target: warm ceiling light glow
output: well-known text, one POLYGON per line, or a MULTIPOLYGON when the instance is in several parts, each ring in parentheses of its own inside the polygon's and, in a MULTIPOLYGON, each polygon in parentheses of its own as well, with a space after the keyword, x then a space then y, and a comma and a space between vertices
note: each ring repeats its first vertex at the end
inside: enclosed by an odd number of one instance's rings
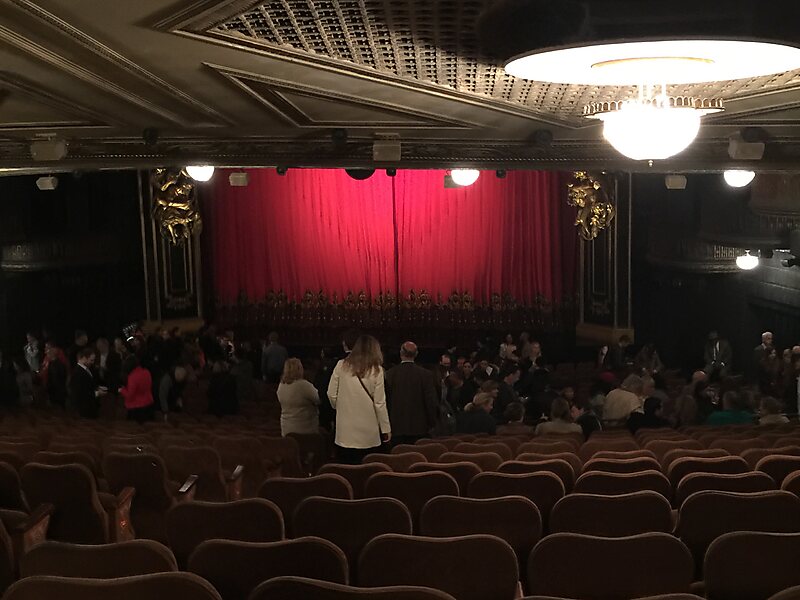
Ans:
POLYGON ((597 115, 604 123, 603 134, 607 141, 622 154, 634 160, 662 160, 678 154, 689 146, 699 133, 701 112, 695 109, 662 107, 629 103, 618 110, 597 115))
POLYGON ((189 176, 196 181, 201 182, 206 182, 210 180, 214 173, 214 166, 205 165, 201 166, 187 166, 186 171, 189 176))
POLYGON ((600 44, 530 53, 512 58, 504 67, 510 75, 537 81, 589 85, 637 85, 645 81, 672 84, 687 84, 748 78, 800 69, 800 48, 773 43, 727 40, 669 40, 600 44))
POLYGON ((738 256, 736 259, 736 263, 739 268, 743 270, 750 270, 754 269, 759 265, 759 261, 758 257, 751 255, 749 250, 746 250, 744 255, 738 256))
POLYGON ((460 186, 469 186, 475 183, 478 179, 480 175, 480 171, 473 169, 453 169, 450 174, 454 183, 460 186))
POLYGON ((729 186, 736 188, 740 188, 748 186, 754 179, 756 175, 755 172, 746 170, 726 170, 723 175, 724 179, 729 186))

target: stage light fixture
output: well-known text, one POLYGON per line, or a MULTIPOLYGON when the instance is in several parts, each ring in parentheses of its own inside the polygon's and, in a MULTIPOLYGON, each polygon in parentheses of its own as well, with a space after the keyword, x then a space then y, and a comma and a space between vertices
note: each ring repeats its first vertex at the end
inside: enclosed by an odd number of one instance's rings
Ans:
POLYGON ((243 172, 234 172, 229 175, 229 183, 231 187, 246 187, 249 182, 249 177, 247 172, 241 171, 243 172))
POLYGON ((749 250, 746 250, 744 255, 738 256, 736 259, 736 263, 739 268, 743 270, 751 270, 756 268, 759 264, 759 260, 757 256, 751 255, 749 250))
POLYGON ((754 179, 756 175, 755 172, 746 170, 726 170, 723 175, 725 182, 730 186, 736 188, 742 188, 748 186, 754 179))
POLYGON ((45 176, 39 177, 36 181, 37 188, 41 191, 52 191, 56 189, 58 185, 58 178, 54 176, 45 176))
POLYGON ((390 169, 386 169, 386 175, 390 177, 395 177, 397 174, 397 169, 395 168, 388 168, 390 169))
POLYGON ((782 260, 781 259, 781 264, 783 267, 792 268, 790 267, 800 266, 800 258, 795 257, 791 257, 793 258, 782 260))
POLYGON ((30 152, 33 159, 39 161, 57 161, 66 157, 67 153, 67 141, 59 139, 45 139, 41 140, 33 141, 30 146, 30 152))
POLYGON ((507 171, 501 169, 496 171, 496 177, 499 179, 505 179, 507 175, 507 171))
POLYGON ((452 169, 450 173, 452 179, 455 184, 464 187, 472 185, 480 178, 480 171, 473 169, 452 169))
POLYGON ((277 166, 276 169, 276 173, 280 176, 284 176, 286 175, 288 171, 288 167, 282 166, 277 166))
POLYGON ((671 174, 665 176, 665 185, 668 190, 685 190, 687 185, 687 180, 686 176, 682 175, 671 174))
POLYGON ((185 168, 187 174, 193 179, 198 182, 207 182, 212 178, 215 169, 214 166, 206 165, 192 165, 185 168))

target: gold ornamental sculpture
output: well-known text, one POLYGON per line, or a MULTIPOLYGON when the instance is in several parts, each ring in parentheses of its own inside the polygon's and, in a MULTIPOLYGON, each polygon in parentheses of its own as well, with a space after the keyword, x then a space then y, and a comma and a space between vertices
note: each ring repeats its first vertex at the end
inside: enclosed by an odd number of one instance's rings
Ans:
POLYGON ((197 202, 194 180, 183 169, 173 168, 160 168, 154 170, 151 176, 151 182, 153 190, 153 218, 158 225, 163 237, 175 245, 181 245, 193 235, 199 235, 202 230, 202 223, 197 202))
POLYGON ((608 228, 613 220, 615 213, 610 190, 613 183, 609 178, 602 174, 594 174, 583 171, 574 172, 574 178, 568 185, 568 205, 576 207, 577 211, 575 224, 578 228, 578 234, 584 241, 590 241, 596 238, 602 230, 608 228))

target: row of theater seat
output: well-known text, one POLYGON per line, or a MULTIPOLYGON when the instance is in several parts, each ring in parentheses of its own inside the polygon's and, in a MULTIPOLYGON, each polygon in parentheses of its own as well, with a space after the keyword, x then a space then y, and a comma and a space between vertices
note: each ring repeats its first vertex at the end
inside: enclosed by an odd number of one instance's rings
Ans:
MULTIPOLYGON (((322 538, 310 537, 267 543, 253 543, 214 539, 201 544, 189 559, 188 572, 198 577, 177 576, 177 563, 168 549, 155 542, 139 540, 100 546, 83 546, 46 542, 32 549, 22 561, 22 579, 7 591, 4 600, 38 600, 76 597, 74 582, 94 580, 97 587, 109 581, 105 596, 93 596, 118 600, 135 597, 214 598, 225 600, 277 600, 289 597, 276 590, 264 591, 275 578, 302 577, 340 586, 355 585, 349 574, 358 572, 358 588, 417 586, 441 591, 458 600, 512 600, 526 594, 542 597, 593 599, 610 598, 625 599, 662 594, 700 593, 710 600, 761 600, 800 584, 796 561, 800 546, 800 534, 737 532, 724 535, 713 543, 705 559, 705 580, 693 584, 693 563, 686 546, 669 534, 653 533, 620 538, 608 538, 556 533, 537 543, 521 570, 528 573, 526 591, 521 590, 518 566, 511 546, 492 535, 470 535, 451 538, 416 537, 398 534, 383 534, 366 543, 354 566, 339 548, 322 538), (177 596, 169 596, 170 589, 152 590, 153 596, 111 595, 116 582, 153 573, 174 573, 173 581, 191 581, 207 595, 195 595, 186 590, 177 596)), ((326 598, 325 594, 307 592, 306 598, 326 598)), ((419 591, 418 597, 443 597, 419 591)))

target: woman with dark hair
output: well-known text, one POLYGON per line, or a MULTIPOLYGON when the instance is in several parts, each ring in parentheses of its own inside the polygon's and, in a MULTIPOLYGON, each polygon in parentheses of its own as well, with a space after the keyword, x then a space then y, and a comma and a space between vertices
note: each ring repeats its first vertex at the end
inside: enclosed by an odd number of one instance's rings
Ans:
POLYGON ((389 421, 384 384, 383 356, 377 339, 368 335, 360 335, 346 358, 338 362, 332 373, 327 392, 331 406, 336 410, 336 429, 335 442, 340 462, 347 464, 359 464, 364 456, 378 450, 382 442, 387 443, 391 438, 391 426, 389 421))
POLYGON ((125 386, 120 388, 119 392, 123 397, 128 419, 140 422, 149 421, 154 418, 154 401, 152 391, 152 377, 149 371, 142 367, 135 355, 130 355, 126 360, 125 366, 128 371, 125 386))

